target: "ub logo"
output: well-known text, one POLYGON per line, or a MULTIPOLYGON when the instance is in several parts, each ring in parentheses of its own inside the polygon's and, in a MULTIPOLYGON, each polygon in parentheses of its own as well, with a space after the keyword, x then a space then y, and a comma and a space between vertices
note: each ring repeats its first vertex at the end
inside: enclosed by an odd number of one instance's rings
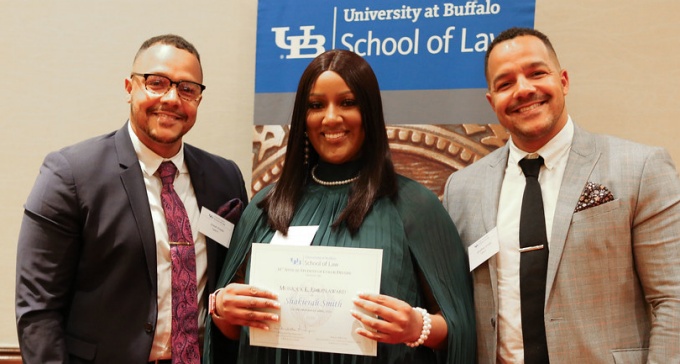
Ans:
POLYGON ((284 58, 288 59, 313 58, 325 51, 324 45, 325 43, 325 37, 321 35, 312 35, 311 33, 315 28, 315 26, 307 25, 309 26, 300 26, 300 31, 302 31, 302 35, 290 36, 286 36, 286 34, 290 28, 288 27, 275 27, 271 29, 275 34, 275 45, 282 49, 289 50, 289 54, 284 58))

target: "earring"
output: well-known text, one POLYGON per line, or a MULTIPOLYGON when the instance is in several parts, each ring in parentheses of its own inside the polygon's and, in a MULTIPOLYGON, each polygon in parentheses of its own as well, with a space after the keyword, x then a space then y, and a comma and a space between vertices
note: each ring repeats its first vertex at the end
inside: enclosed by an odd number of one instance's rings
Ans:
POLYGON ((308 165, 309 163, 309 142, 307 132, 305 132, 305 136, 304 143, 305 143, 304 148, 304 165, 308 165))

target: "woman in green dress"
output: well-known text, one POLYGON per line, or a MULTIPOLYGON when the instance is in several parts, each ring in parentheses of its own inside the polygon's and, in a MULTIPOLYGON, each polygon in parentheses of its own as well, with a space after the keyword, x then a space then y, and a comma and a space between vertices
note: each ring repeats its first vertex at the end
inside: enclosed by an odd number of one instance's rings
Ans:
POLYGON ((361 57, 349 51, 331 50, 316 57, 305 70, 298 85, 284 165, 279 181, 257 193, 244 212, 234 232, 225 267, 217 285, 223 288, 212 295, 213 307, 206 326, 205 363, 233 363, 235 358, 223 355, 227 346, 236 345, 230 353, 238 356, 239 363, 474 363, 476 345, 471 283, 466 256, 455 227, 437 197, 420 184, 396 173, 391 160, 378 82, 369 64, 361 57), (377 342, 377 357, 250 346, 249 330, 268 329, 270 324, 279 320, 278 311, 281 305, 271 287, 255 287, 248 284, 251 243, 269 243, 276 232, 287 234, 290 226, 319 226, 310 245, 383 249, 383 259, 380 292, 360 293, 354 303, 358 309, 348 312, 347 319, 360 321, 356 333, 377 342))

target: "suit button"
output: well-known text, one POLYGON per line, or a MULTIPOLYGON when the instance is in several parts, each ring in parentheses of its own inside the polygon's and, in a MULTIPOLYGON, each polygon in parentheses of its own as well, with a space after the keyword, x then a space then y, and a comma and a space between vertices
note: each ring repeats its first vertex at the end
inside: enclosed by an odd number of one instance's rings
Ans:
POLYGON ((492 327, 495 328, 496 326, 496 320, 495 318, 491 318, 491 321, 490 319, 492 327))
POLYGON ((152 323, 150 322, 148 322, 144 324, 144 329, 146 333, 152 333, 154 332, 154 328, 152 323))

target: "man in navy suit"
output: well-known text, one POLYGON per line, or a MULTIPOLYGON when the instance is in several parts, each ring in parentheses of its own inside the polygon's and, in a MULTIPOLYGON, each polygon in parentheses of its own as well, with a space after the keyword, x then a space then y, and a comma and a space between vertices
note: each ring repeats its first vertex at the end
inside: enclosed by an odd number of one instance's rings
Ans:
POLYGON ((247 193, 242 175, 235 163, 184 143, 181 138, 193 127, 204 88, 200 56, 192 44, 177 35, 162 35, 147 40, 135 56, 131 76, 124 81, 131 112, 129 120, 120 130, 64 148, 47 156, 26 205, 18 243, 16 287, 16 312, 19 341, 24 363, 126 363, 171 362, 171 262, 166 219, 160 201, 161 183, 157 170, 162 161, 172 161, 179 169, 173 185, 186 209, 190 221, 196 256, 197 290, 199 331, 202 335, 207 308, 208 293, 212 292, 227 249, 198 231, 199 214, 203 208, 215 212, 227 202, 236 199, 247 202, 247 193))

